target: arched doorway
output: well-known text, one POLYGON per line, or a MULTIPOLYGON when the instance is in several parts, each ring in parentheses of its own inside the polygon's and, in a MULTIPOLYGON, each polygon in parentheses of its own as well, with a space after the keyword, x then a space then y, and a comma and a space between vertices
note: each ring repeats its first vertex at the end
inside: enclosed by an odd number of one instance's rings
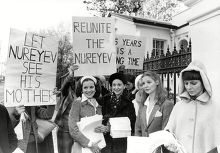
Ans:
POLYGON ((185 39, 183 39, 179 41, 179 46, 178 44, 179 48, 179 49, 184 48, 182 49, 187 50, 188 45, 188 41, 185 39))

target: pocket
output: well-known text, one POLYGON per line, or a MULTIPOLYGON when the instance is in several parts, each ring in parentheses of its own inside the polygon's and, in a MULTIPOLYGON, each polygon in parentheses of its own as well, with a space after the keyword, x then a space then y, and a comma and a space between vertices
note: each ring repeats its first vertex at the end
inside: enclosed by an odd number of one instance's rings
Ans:
POLYGON ((162 115, 162 114, 159 110, 155 113, 155 117, 161 117, 162 115))

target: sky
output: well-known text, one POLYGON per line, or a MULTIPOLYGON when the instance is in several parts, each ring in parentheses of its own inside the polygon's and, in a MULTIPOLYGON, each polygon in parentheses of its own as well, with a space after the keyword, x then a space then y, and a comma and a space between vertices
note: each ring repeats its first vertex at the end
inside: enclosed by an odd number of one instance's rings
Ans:
POLYGON ((1 47, 0 58, 0 62, 5 61, 6 59, 6 55, 9 37, 10 28, 14 28, 19 30, 28 31, 37 31, 41 29, 45 29, 56 28, 60 24, 67 25, 71 25, 71 16, 91 16, 89 12, 86 10, 86 6, 83 2, 83 0, 0 0, 0 43, 1 47))

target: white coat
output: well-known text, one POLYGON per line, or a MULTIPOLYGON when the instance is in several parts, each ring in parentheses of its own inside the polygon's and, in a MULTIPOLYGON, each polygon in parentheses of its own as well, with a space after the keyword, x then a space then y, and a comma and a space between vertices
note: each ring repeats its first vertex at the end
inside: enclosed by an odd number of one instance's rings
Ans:
POLYGON ((208 77, 207 77, 205 69, 202 64, 197 61, 191 63, 188 67, 181 72, 180 77, 179 92, 182 100, 177 103, 174 107, 172 111, 167 125, 165 128, 176 135, 176 137, 185 148, 188 153, 206 153, 216 147, 220 144, 220 137, 219 133, 220 129, 220 114, 219 108, 216 104, 212 99, 212 89, 208 77), (185 89, 182 78, 182 72, 191 70, 199 71, 205 88, 205 92, 194 100, 191 99, 188 93, 185 89))

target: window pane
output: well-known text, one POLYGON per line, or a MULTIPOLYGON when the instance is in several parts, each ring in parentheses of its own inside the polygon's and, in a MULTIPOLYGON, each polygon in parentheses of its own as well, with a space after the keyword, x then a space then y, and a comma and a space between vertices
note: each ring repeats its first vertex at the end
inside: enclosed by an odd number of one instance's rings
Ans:
POLYGON ((164 49, 164 41, 162 41, 161 44, 161 49, 164 49))
POLYGON ((154 39, 153 42, 153 50, 157 52, 155 52, 157 56, 158 55, 161 55, 161 51, 165 50, 164 49, 164 42, 166 42, 162 40, 158 40, 154 39))

